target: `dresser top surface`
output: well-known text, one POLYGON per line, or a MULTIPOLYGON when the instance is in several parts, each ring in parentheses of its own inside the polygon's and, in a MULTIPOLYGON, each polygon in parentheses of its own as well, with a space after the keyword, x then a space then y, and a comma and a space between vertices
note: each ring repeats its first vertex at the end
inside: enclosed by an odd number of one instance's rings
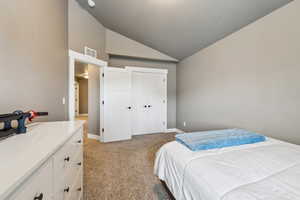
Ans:
POLYGON ((83 125, 84 121, 76 120, 78 121, 47 122, 35 123, 28 126, 28 131, 26 134, 16 135, 0 141, 0 200, 4 199, 11 192, 21 183, 25 180, 51 156, 71 138, 83 125))

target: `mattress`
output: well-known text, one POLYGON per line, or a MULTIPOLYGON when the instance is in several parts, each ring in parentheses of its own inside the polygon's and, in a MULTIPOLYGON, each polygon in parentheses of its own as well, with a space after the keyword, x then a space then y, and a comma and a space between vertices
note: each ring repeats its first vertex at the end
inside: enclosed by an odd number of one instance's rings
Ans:
POLYGON ((183 145, 175 141, 166 144, 157 152, 155 163, 154 172, 160 179, 164 181, 174 196, 178 200, 262 200, 300 200, 300 146, 295 145, 270 138, 268 138, 265 142, 225 148, 193 152, 183 145))

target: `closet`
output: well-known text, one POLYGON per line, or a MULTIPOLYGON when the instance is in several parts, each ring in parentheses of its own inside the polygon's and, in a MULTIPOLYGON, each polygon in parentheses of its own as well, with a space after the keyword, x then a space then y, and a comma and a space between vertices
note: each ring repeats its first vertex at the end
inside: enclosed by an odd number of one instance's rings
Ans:
POLYGON ((132 117, 132 134, 135 135, 154 133, 164 132, 166 129, 166 110, 167 88, 167 71, 163 70, 148 70, 135 68, 131 68, 132 72, 132 87, 131 92, 133 110, 132 117))
POLYGON ((164 69, 159 69, 135 67, 116 68, 108 67, 103 70, 102 79, 103 77, 103 101, 104 105, 103 124, 101 134, 102 142, 109 142, 130 139, 132 135, 139 135, 166 132, 167 128, 167 76, 168 70, 164 69))

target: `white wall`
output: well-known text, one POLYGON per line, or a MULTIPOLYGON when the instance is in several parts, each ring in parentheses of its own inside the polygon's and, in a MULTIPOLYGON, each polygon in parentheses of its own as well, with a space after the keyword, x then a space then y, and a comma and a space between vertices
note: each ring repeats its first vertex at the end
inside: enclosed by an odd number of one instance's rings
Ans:
POLYGON ((200 130, 237 127, 249 129, 277 138, 300 144, 300 125, 299 121, 300 105, 300 27, 299 23, 300 15, 300 1, 297 0, 261 19, 211 46, 180 62, 178 67, 177 86, 177 126, 182 129, 189 130, 200 130), (183 127, 183 121, 187 121, 187 127, 183 127))
POLYGON ((142 58, 157 60, 170 61, 179 61, 176 59, 171 57, 151 48, 133 40, 113 31, 106 29, 106 54, 125 56, 129 57, 142 58))
POLYGON ((88 108, 89 122, 88 120, 89 125, 88 129, 89 133, 93 134, 100 135, 100 69, 98 66, 90 65, 89 63, 88 68, 89 77, 88 82, 88 104, 89 104, 88 108))

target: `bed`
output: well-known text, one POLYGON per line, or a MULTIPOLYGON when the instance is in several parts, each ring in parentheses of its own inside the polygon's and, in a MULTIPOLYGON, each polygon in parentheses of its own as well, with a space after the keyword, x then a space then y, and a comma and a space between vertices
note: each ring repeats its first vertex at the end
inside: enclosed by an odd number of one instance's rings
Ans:
POLYGON ((157 152, 155 161, 154 172, 160 180, 164 181, 170 191, 177 200, 277 200, 300 200, 300 146, 269 138, 264 142, 232 147, 228 147, 220 149, 214 149, 202 151, 192 151, 183 145, 175 141, 166 144, 157 152))

